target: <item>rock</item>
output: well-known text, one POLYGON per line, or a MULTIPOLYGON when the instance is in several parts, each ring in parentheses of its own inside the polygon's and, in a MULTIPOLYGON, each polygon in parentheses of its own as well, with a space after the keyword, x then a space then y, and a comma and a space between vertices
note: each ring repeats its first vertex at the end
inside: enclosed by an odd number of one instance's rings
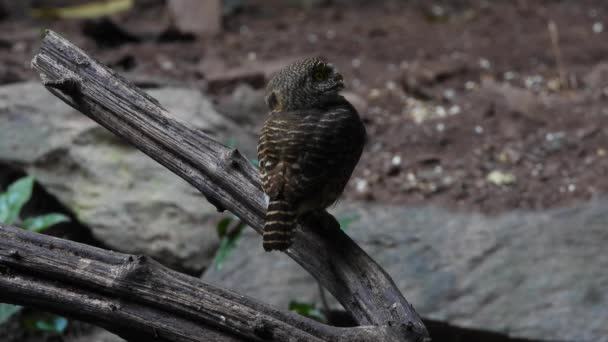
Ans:
POLYGON ((243 154, 249 157, 254 157, 256 154, 256 148, 257 136, 244 130, 236 123, 217 112, 211 101, 205 97, 202 93, 197 90, 174 88, 166 88, 164 89, 152 89, 147 92, 159 100, 161 104, 179 119, 190 124, 189 126, 199 129, 212 136, 214 136, 222 143, 234 142, 235 147, 238 147, 243 154))
POLYGON ((10 63, 3 63, 0 67, 0 84, 7 84, 22 81, 25 77, 16 64, 10 63))
POLYGON ((498 114, 515 112, 535 121, 540 120, 536 117, 536 113, 541 111, 550 105, 551 98, 537 94, 532 91, 523 88, 519 88, 506 83, 498 83, 492 80, 484 79, 478 91, 475 95, 486 101, 492 101, 495 110, 498 114))
POLYGON ((60 335, 56 333, 39 331, 26 328, 22 322, 26 317, 20 315, 12 317, 8 322, 0 325, 0 336, 2 336, 2 342, 38 342, 45 341, 50 342, 54 341, 73 342, 125 342, 125 340, 114 334, 103 329, 86 322, 70 319, 68 325, 66 332, 60 335))
POLYGON ((100 328, 95 328, 94 330, 84 336, 79 337, 71 339, 67 339, 66 342, 125 342, 125 340, 114 334, 100 328))
MULTIPOLYGON (((199 272, 208 265, 218 243, 214 227, 219 215, 200 193, 180 178, 88 118, 69 107, 36 82, 0 87, 0 162, 19 167, 35 177, 47 190, 75 213, 79 220, 90 227, 95 237, 111 248, 122 252, 148 255, 170 266, 191 272, 199 272)), ((216 112, 209 101, 198 91, 182 89, 167 88, 149 91, 177 118, 188 123, 189 127, 197 128, 214 135, 220 141, 236 140, 236 145, 246 147, 245 153, 250 155, 255 148, 255 138, 216 112)))
POLYGON ((274 60, 258 60, 254 55, 252 59, 237 66, 228 66, 223 60, 216 56, 208 56, 200 61, 198 68, 204 75, 208 83, 209 90, 213 92, 226 88, 232 88, 241 83, 246 83, 255 89, 263 88, 268 80, 278 71, 301 57, 287 57, 274 60))
POLYGON ((264 90, 259 89, 257 90, 245 83, 242 83, 237 86, 229 97, 221 100, 217 108, 219 112, 228 117, 238 124, 242 124, 250 126, 254 126, 264 121, 264 117, 268 113, 268 109, 264 99, 264 90))
POLYGON ((172 15, 174 24, 179 31, 185 33, 190 33, 200 35, 213 35, 221 32, 222 16, 222 1, 218 0, 208 0, 204 1, 196 0, 168 0, 168 6, 172 15))
MULTIPOLYGON (((608 296, 604 293, 608 285, 608 256, 605 252, 608 247, 608 199, 573 207, 538 213, 516 212, 497 217, 488 217, 477 214, 457 213, 435 208, 406 208, 397 206, 344 203, 334 210, 336 217, 359 217, 346 230, 393 278, 406 297, 424 317, 444 321, 453 325, 505 333, 516 337, 544 340, 608 342, 608 296)), ((262 250, 260 237, 249 231, 220 271, 209 268, 203 279, 272 304, 281 309, 286 309, 290 300, 321 303, 315 281, 294 262, 282 253, 266 253, 262 250)))
POLYGON ((432 88, 438 84, 468 72, 471 68, 463 58, 455 58, 444 56, 436 60, 430 61, 418 61, 408 65, 404 70, 401 80, 401 84, 404 90, 418 98, 426 100, 434 98, 440 99, 442 97, 438 91, 432 88))
POLYGON ((600 89, 608 87, 608 62, 601 62, 594 66, 584 78, 584 82, 587 87, 596 89, 600 89))
POLYGON ((264 87, 266 80, 263 73, 258 70, 252 69, 245 67, 239 67, 226 70, 214 70, 210 73, 206 73, 205 76, 207 82, 208 90, 213 93, 217 93, 225 89, 235 88, 238 84, 244 83, 258 89, 264 87))
POLYGON ((29 12, 31 4, 31 0, 16 1, 10 0, 0 0, 0 19, 7 18, 5 17, 12 18, 22 18, 26 17, 29 12))

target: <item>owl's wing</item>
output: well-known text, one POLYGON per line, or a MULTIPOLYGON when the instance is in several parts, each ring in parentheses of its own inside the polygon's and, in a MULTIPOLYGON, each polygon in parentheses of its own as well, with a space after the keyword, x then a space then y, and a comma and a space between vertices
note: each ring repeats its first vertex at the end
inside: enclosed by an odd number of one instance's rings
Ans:
POLYGON ((355 110, 349 105, 341 105, 324 111, 316 110, 271 113, 263 128, 258 146, 258 154, 264 189, 270 198, 281 197, 295 204, 305 201, 318 200, 322 202, 328 188, 335 189, 336 194, 328 194, 337 198, 343 189, 360 157, 365 139, 365 130, 355 110))

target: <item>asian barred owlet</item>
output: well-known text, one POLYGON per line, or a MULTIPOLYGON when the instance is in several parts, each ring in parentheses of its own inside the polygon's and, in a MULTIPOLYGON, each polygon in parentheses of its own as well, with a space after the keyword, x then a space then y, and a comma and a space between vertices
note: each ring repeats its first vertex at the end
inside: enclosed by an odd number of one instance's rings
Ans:
POLYGON ((339 93, 344 87, 343 78, 333 67, 321 58, 308 58, 290 65, 281 70, 272 78, 267 86, 265 99, 270 111, 261 133, 257 148, 263 186, 268 202, 263 235, 263 246, 266 251, 288 249, 292 242, 298 217, 323 210, 335 202, 343 191, 361 155, 366 137, 365 129, 355 108, 339 93))

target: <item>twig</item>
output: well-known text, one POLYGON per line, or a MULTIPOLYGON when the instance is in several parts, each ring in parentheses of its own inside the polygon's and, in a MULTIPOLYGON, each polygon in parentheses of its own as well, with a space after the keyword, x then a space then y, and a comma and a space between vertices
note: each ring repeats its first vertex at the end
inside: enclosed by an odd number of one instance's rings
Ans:
POLYGON ((552 19, 548 23, 548 29, 551 42, 552 50, 555 58, 559 76, 560 86, 563 90, 568 88, 568 80, 562 57, 561 49, 559 42, 559 33, 558 28, 556 24, 552 19))
POLYGON ((330 312, 331 309, 330 308, 325 291, 325 290, 321 284, 317 282, 318 287, 319 291, 319 294, 323 308, 324 312, 330 312))
MULTIPOLYGON (((261 232, 264 213, 264 202, 257 170, 235 149, 229 149, 200 131, 194 130, 171 118, 169 113, 154 99, 89 57, 81 50, 55 33, 47 30, 39 52, 32 61, 32 66, 40 72, 43 82, 51 92, 73 107, 132 144, 200 190, 219 210, 229 210, 257 231, 261 232)), ((307 224, 297 234, 294 245, 286 253, 313 275, 353 316, 360 325, 374 325, 388 328, 398 341, 419 341, 428 337, 428 333, 417 313, 405 299, 388 274, 342 231, 336 228, 322 230, 313 225, 307 224)), ((334 218, 325 213, 327 221, 334 218)))

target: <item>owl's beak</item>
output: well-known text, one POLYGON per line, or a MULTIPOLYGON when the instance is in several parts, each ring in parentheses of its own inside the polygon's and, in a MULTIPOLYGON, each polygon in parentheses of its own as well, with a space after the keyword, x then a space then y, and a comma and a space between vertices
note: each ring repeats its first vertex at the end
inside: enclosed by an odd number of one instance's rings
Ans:
POLYGON ((337 91, 344 89, 345 85, 344 84, 343 76, 340 74, 336 72, 334 74, 334 81, 336 85, 334 87, 337 91))

